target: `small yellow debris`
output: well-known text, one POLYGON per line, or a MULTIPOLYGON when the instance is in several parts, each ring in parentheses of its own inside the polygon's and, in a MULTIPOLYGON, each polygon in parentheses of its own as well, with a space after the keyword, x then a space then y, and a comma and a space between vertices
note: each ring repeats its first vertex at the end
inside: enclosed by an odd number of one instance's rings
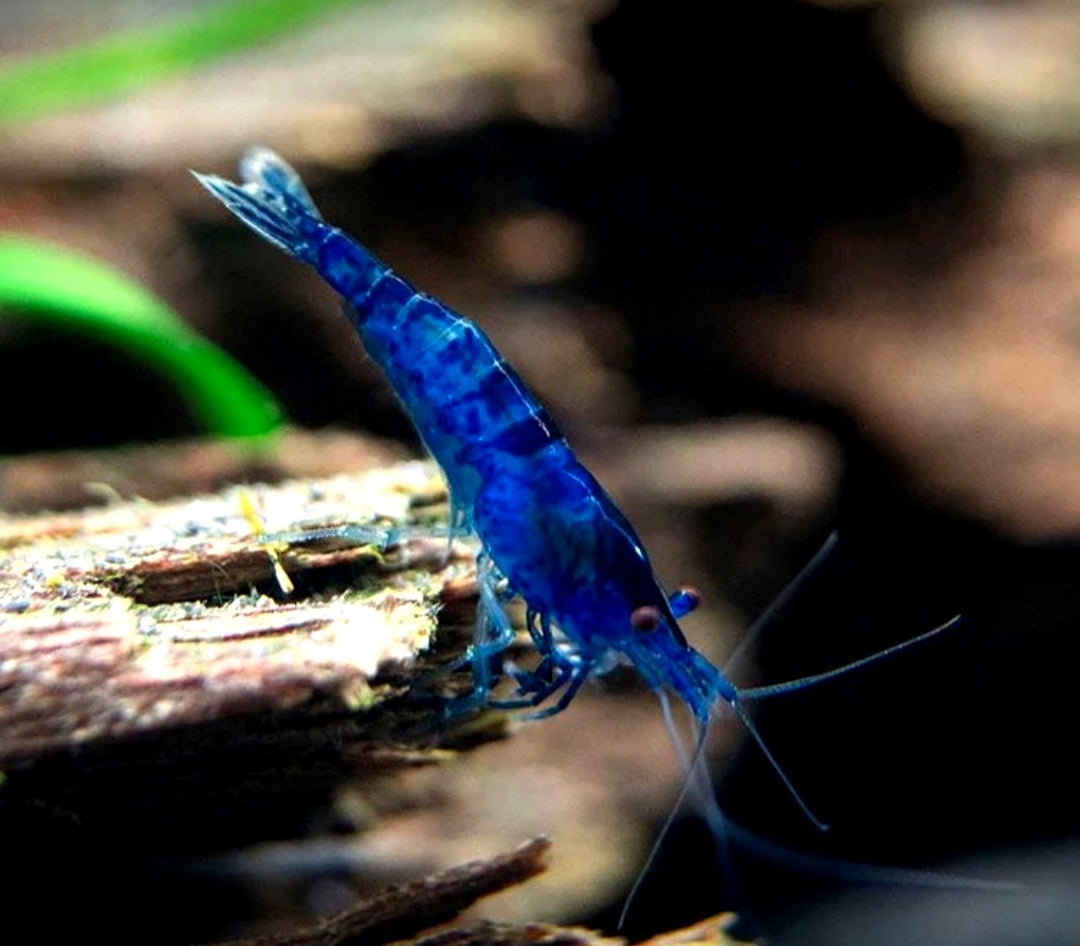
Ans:
MULTIPOLYGON (((255 506, 249 491, 240 487, 237 492, 237 496, 241 514, 250 525, 254 534, 258 537, 264 536, 266 532, 265 525, 255 506)), ((268 543, 264 547, 271 562, 275 578, 283 594, 288 595, 293 593, 295 587, 284 568, 279 555, 286 547, 268 543)))

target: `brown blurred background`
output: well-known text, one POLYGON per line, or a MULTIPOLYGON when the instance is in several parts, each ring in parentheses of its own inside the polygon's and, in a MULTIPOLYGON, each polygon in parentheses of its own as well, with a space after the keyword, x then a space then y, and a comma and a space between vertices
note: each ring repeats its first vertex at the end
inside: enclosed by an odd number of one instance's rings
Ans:
MULTIPOLYGON (((550 407, 577 448, 638 524, 664 581, 702 586, 708 606, 686 629, 715 661, 835 527, 838 549, 762 636, 753 659, 732 670, 739 682, 771 682, 830 668, 964 614, 964 624, 941 639, 850 678, 759 705, 759 728, 815 811, 835 827, 822 837, 805 822, 752 744, 717 763, 721 804, 738 823, 789 846, 848 861, 924 865, 959 857, 958 873, 1026 873, 1027 851, 1076 837, 1078 781, 1069 760, 1080 592, 1080 250, 1080 8, 1065 3, 646 2, 642 0, 393 0, 337 8, 301 30, 135 94, 0 129, 0 230, 39 236, 110 262, 152 289, 273 389, 297 425, 357 429, 418 444, 405 417, 318 279, 245 232, 195 185, 186 167, 230 174, 242 148, 257 141, 277 148, 300 167, 327 219, 356 234, 409 279, 479 322, 550 407)), ((10 320, 0 321, 0 395, 7 406, 0 451, 14 453, 148 441, 197 433, 179 400, 139 364, 76 339, 10 320)), ((779 930, 768 901, 831 880, 764 877, 763 864, 738 864, 733 894, 700 822, 679 824, 644 885, 632 920, 644 933, 732 904, 779 930)), ((0 12, 0 64, 178 14, 195 5, 161 0, 6 1, 0 12)), ((670 788, 674 764, 669 752, 630 763, 670 788)), ((592 779, 587 741, 565 757, 564 778, 592 779)), ((638 808, 655 830, 670 793, 638 808)), ((610 924, 615 913, 590 903, 579 918, 610 924)))

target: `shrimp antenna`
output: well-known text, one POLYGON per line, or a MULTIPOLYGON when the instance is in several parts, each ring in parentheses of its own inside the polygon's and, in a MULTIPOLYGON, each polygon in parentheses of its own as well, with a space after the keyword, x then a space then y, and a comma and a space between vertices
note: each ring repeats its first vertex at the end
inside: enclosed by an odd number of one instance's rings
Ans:
MULTIPOLYGON (((758 835, 733 821, 722 812, 714 794, 704 764, 704 752, 708 731, 708 720, 698 729, 693 725, 700 720, 692 719, 694 750, 689 756, 677 726, 667 692, 659 691, 658 695, 666 725, 679 763, 685 774, 683 785, 625 901, 618 921, 617 930, 621 930, 645 876, 652 866, 680 808, 692 790, 701 804, 701 813, 709 827, 726 867, 729 885, 735 883, 730 844, 735 843, 766 857, 790 867, 849 883, 894 885, 908 888, 946 889, 975 892, 1017 894, 1026 891, 1023 883, 966 877, 930 870, 892 867, 840 860, 795 850, 758 835)), ((765 745, 758 731, 741 707, 733 705, 733 709, 759 746, 807 817, 823 831, 829 828, 813 816, 765 745)))
MULTIPOLYGON (((784 785, 793 799, 810 822, 821 832, 828 832, 831 826, 815 816, 767 745, 756 726, 737 701, 733 701, 728 704, 736 714, 784 785)), ((743 691, 739 691, 740 697, 743 691)))
POLYGON ((751 624, 724 664, 723 670, 726 676, 734 664, 743 657, 755 639, 786 607, 809 578, 814 574, 833 551, 838 543, 838 532, 833 530, 812 557, 781 590, 751 624))
POLYGON ((668 693, 659 689, 657 693, 665 723, 680 766, 684 773, 683 784, 625 900, 617 922, 616 931, 622 930, 632 904, 647 874, 654 863, 684 801, 693 787, 701 795, 706 815, 715 835, 719 837, 722 819, 703 765, 705 747, 708 734, 707 720, 694 734, 694 748, 692 754, 688 756, 677 726, 668 693), (710 807, 716 807, 716 812, 709 811, 710 807), (719 822, 713 825, 714 817, 719 822))
POLYGON ((948 621, 920 635, 844 665, 827 671, 771 685, 738 689, 736 698, 728 701, 731 708, 739 718, 793 798, 810 822, 821 831, 828 831, 830 827, 815 816, 767 745, 756 726, 741 704, 745 702, 800 690, 835 678, 886 658, 932 638, 957 624, 961 619, 961 615, 956 615, 948 621))
MULTIPOLYGON (((685 777, 682 787, 624 903, 617 928, 622 929, 632 903, 648 871, 654 862, 678 812, 694 784, 701 797, 704 815, 715 837, 723 837, 724 820, 703 767, 704 751, 708 730, 707 719, 694 733, 694 752, 688 757, 673 715, 668 694, 661 689, 658 694, 666 726, 685 777)), ((833 531, 812 558, 784 588, 756 620, 725 666, 737 660, 756 636, 788 603, 809 576, 814 573, 835 547, 838 540, 837 532, 833 531)), ((737 698, 728 702, 807 819, 820 831, 828 831, 830 826, 815 816, 765 742, 759 731, 737 701, 745 691, 736 690, 737 698)), ((697 605, 701 594, 684 589, 672 596, 670 602, 678 617, 693 610, 697 605)))
MULTIPOLYGON (((826 671, 775 684, 745 688, 741 688, 737 691, 739 700, 746 701, 761 699, 781 694, 794 692, 843 675, 889 657, 928 640, 956 626, 963 618, 958 614, 936 627, 922 634, 836 668, 826 671)), ((753 734, 753 729, 745 715, 737 707, 736 710, 753 734)))
POLYGON ((931 870, 890 866, 836 859, 793 849, 757 834, 724 815, 724 826, 728 836, 737 844, 764 857, 797 870, 804 871, 848 883, 881 885, 885 884, 903 887, 968 891, 979 893, 1000 893, 1017 894, 1027 891, 1027 885, 1022 882, 969 877, 931 870))

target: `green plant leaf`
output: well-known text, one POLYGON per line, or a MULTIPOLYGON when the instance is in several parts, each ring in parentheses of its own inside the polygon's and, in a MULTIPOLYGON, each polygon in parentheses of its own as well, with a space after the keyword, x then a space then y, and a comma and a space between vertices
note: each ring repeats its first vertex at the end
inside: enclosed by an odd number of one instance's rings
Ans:
POLYGON ((127 31, 78 48, 47 54, 0 69, 0 123, 12 123, 137 89, 285 32, 330 9, 356 0, 226 0, 169 23, 127 31))
POLYGON ((23 237, 0 237, 0 312, 13 309, 37 321, 54 324, 116 346, 149 364, 172 382, 208 431, 222 436, 251 437, 270 433, 281 425, 284 414, 272 394, 226 353, 188 328, 170 308, 137 284, 106 266, 66 250, 23 237))

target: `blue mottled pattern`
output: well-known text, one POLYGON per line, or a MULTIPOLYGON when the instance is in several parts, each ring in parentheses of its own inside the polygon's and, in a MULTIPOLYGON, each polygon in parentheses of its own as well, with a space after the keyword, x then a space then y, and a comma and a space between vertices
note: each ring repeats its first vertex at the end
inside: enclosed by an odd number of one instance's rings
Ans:
POLYGON ((364 248, 338 230, 327 227, 327 232, 319 245, 315 265, 320 274, 338 293, 351 302, 359 300, 362 304, 378 285, 380 279, 389 272, 388 268, 364 248))

